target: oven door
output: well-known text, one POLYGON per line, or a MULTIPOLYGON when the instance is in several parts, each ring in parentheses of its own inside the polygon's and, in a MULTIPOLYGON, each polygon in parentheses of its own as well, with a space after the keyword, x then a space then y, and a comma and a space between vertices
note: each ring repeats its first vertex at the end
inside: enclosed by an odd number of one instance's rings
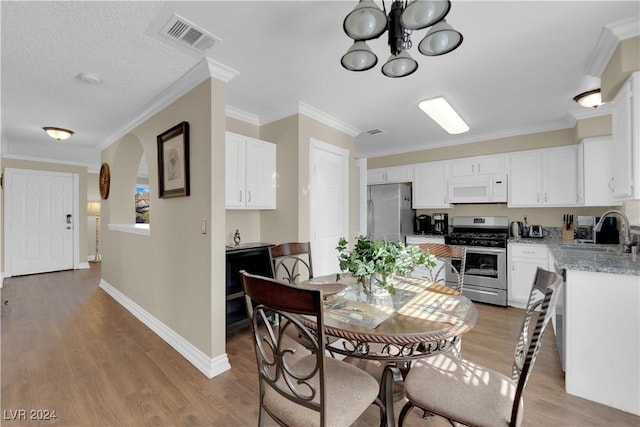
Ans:
MULTIPOLYGON (((464 275, 464 284, 505 290, 507 286, 506 275, 506 249, 502 248, 493 248, 473 247, 467 246, 467 251, 464 275)), ((455 281, 455 277, 449 269, 447 272, 447 281, 455 281)), ((452 263, 456 269, 460 269, 460 261, 453 261, 452 263)))

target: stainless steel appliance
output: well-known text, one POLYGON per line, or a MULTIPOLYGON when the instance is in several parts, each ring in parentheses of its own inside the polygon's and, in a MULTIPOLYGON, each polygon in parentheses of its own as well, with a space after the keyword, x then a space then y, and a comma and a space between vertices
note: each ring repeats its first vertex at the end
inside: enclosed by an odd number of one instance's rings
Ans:
POLYGON ((433 233, 436 234, 447 235, 449 226, 448 223, 448 213, 434 213, 432 217, 433 221, 433 233))
MULTIPOLYGON (((452 218, 453 231, 445 236, 445 244, 466 246, 467 252, 465 264, 463 294, 474 301, 507 306, 507 253, 506 248, 509 230, 508 217, 475 217, 465 216, 452 218)), ((447 282, 455 282, 455 275, 447 270, 446 278, 447 282)), ((459 264, 454 261, 453 265, 459 269, 459 264)))
POLYGON ((576 225, 574 229, 574 239, 579 242, 588 243, 594 243, 594 227, 596 223, 596 217, 590 216, 578 216, 577 219, 576 225))
POLYGON ((511 237, 518 238, 523 237, 524 231, 524 225, 522 222, 518 221, 512 221, 510 227, 510 231, 511 237))
POLYGON ((529 230, 528 237, 533 238, 542 238, 544 235, 544 230, 542 226, 540 225, 530 225, 529 230))
POLYGON ((372 185, 368 186, 368 237, 372 239, 386 239, 386 240, 403 242, 405 234, 413 234, 415 214, 415 210, 412 209, 411 194, 411 184, 407 183, 401 183, 399 184, 390 184, 372 185))
POLYGON ((414 232, 417 234, 427 234, 431 232, 431 216, 422 214, 424 215, 419 215, 415 217, 414 232))

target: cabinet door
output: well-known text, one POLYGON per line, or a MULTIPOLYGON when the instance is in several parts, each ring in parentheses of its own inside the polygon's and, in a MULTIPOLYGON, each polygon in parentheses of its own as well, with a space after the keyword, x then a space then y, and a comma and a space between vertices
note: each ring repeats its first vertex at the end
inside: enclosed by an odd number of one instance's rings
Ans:
POLYGON ((463 176, 468 175, 475 174, 476 164, 477 162, 475 157, 470 158, 466 158, 451 160, 451 176, 463 176))
POLYGON ((633 177, 633 157, 632 144, 633 140, 632 129, 632 94, 629 80, 620 90, 613 101, 612 119, 613 157, 614 197, 624 200, 632 197, 633 193, 632 181, 633 177))
POLYGON ((509 305, 514 305, 520 307, 526 306, 537 267, 548 269, 548 250, 545 245, 527 244, 518 244, 510 243, 508 246, 509 253, 508 260, 508 293, 509 305))
POLYGON ((246 206, 255 209, 276 209, 276 148, 275 144, 262 141, 251 138, 247 138, 246 143, 246 206))
POLYGON ((542 150, 542 186, 543 190, 542 203, 547 206, 573 206, 577 205, 579 200, 578 193, 578 154, 577 145, 565 147, 542 150))
POLYGON ((401 166, 382 168, 369 169, 367 172, 367 181, 368 185, 377 184, 411 182, 413 178, 413 165, 404 165, 406 166, 401 166))
POLYGON ((479 159, 475 167, 476 173, 498 173, 505 172, 504 157, 503 155, 496 155, 494 156, 484 156, 479 159))
POLYGON ((541 184, 540 180, 541 172, 541 157, 539 151, 529 152, 515 152, 509 155, 508 204, 509 207, 522 206, 539 206, 541 203, 541 184))
POLYGON ((619 201, 615 200, 613 192, 614 188, 612 151, 611 153, 612 137, 600 137, 598 138, 589 138, 583 140, 583 165, 584 193, 584 206, 613 206, 619 204, 619 201))
POLYGON ((431 162, 416 165, 414 171, 413 196, 412 204, 414 209, 421 208, 450 208, 447 193, 447 183, 449 175, 450 162, 431 162))
POLYGON ((494 156, 479 156, 468 158, 456 159, 451 161, 451 176, 458 176, 484 174, 505 172, 504 163, 504 155, 496 155, 494 156))
POLYGON ((225 208, 239 208, 244 206, 245 198, 245 138, 235 134, 227 133, 225 140, 225 208))

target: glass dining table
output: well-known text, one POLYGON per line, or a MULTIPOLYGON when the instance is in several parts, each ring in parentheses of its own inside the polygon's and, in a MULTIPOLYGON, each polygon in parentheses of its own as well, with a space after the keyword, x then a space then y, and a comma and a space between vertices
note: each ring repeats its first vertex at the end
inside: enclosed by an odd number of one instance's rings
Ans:
MULTIPOLYGON (((396 294, 381 292, 366 293, 357 279, 348 274, 335 274, 313 278, 298 285, 302 287, 321 290, 323 294, 325 334, 331 337, 325 348, 334 355, 340 355, 376 361, 385 366, 383 378, 387 392, 380 391, 388 411, 387 425, 394 425, 392 386, 387 374, 388 369, 397 368, 404 370, 409 369, 412 361, 450 350, 459 341, 461 336, 475 326, 478 316, 477 308, 467 297, 443 285, 417 278, 397 277, 392 280, 396 294)), ((309 328, 316 328, 315 322, 307 318, 301 318, 302 323, 309 328)))

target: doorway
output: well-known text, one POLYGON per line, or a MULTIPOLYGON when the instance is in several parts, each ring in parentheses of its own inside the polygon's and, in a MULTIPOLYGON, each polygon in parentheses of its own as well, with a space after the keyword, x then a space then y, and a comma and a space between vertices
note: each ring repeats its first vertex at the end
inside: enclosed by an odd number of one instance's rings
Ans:
POLYGON ((77 268, 79 264, 78 253, 78 190, 78 174, 7 168, 4 175, 4 183, 5 277, 77 268))
POLYGON ((349 150, 319 141, 312 138, 310 146, 310 197, 310 213, 309 232, 313 258, 314 276, 335 273, 339 271, 336 247, 341 237, 348 239, 349 223, 349 150))

